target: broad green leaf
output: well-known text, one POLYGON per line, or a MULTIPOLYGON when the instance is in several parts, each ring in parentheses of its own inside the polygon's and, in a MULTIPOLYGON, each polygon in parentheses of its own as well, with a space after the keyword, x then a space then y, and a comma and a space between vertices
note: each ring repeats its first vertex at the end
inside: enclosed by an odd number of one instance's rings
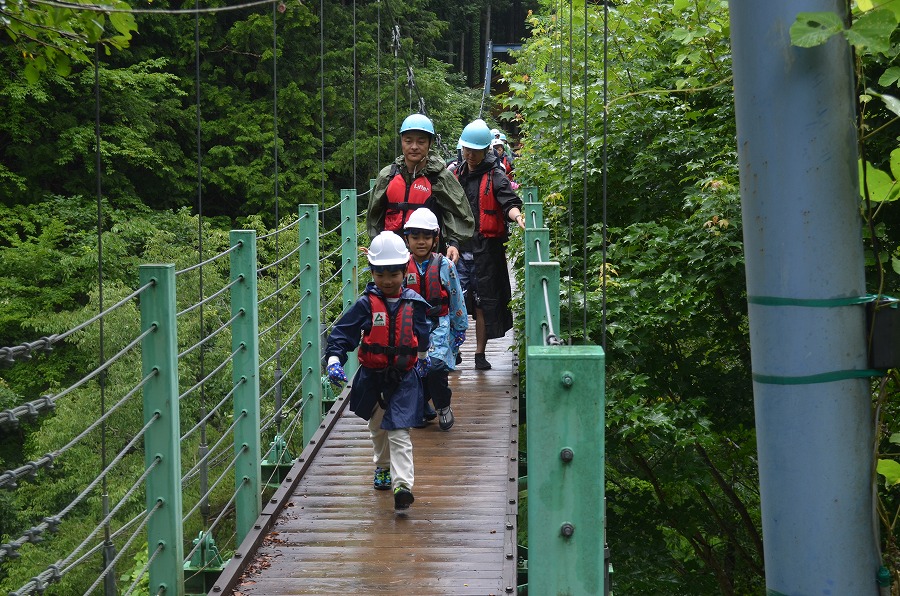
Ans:
POLYGON ((878 93, 871 89, 867 89, 868 94, 882 99, 888 109, 896 115, 900 116, 900 99, 891 96, 878 93))
POLYGON ((900 433, 894 433, 890 436, 889 441, 892 443, 896 444, 900 444, 900 433))
POLYGON ((900 81, 900 67, 894 67, 890 67, 879 77, 878 84, 885 87, 892 85, 900 81))
POLYGON ((678 13, 683 11, 690 6, 690 0, 675 0, 673 7, 673 12, 678 13))
MULTIPOLYGON (((900 274, 900 260, 896 257, 892 257, 891 261, 891 265, 892 269, 895 273, 900 274)), ((893 436, 892 434, 892 440, 893 438, 894 434, 893 436)), ((892 442, 894 442, 893 439, 892 442)))
MULTIPOLYGON (((896 200, 898 189, 895 181, 891 179, 888 174, 876 168, 869 163, 865 164, 865 181, 868 188, 870 200, 874 202, 882 202, 896 200)), ((863 180, 861 166, 860 168, 861 197, 865 197, 862 186, 863 180)))
POLYGON ((57 74, 64 77, 68 76, 71 72, 71 62, 68 56, 64 54, 62 54, 55 59, 54 63, 57 74))
POLYGON ((110 21, 117 31, 129 39, 131 38, 131 31, 136 30, 136 23, 133 15, 129 13, 119 12, 114 12, 109 14, 110 21))
POLYGON ((885 477, 885 484, 889 487, 900 483, 900 464, 894 460, 889 460, 879 459, 877 465, 877 473, 885 477))
POLYGON ((40 72, 37 67, 34 61, 31 61, 26 64, 24 71, 25 77, 29 84, 36 84, 40 77, 40 72))
POLYGON ((874 7, 872 0, 857 0, 857 7, 863 12, 871 11, 874 7))
POLYGON ((845 34, 849 42, 859 49, 865 48, 873 52, 887 53, 891 48, 890 38, 897 25, 897 18, 892 11, 879 9, 868 12, 854 22, 849 30, 845 34))
POLYGON ((892 174, 895 179, 900 179, 900 148, 896 148, 891 152, 890 157, 890 169, 892 174))
POLYGON ((838 15, 833 12, 826 11, 824 12, 805 12, 799 13, 795 22, 790 26, 791 44, 799 47, 813 47, 823 44, 834 35, 844 30, 844 24, 838 15))

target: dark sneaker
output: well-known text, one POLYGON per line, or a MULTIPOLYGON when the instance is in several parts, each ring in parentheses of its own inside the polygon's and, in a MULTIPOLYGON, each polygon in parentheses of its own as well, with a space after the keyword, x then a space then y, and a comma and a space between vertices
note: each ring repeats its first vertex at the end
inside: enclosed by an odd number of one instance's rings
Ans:
POLYGON ((457 366, 461 364, 462 362, 462 357, 461 352, 457 352, 455 360, 455 363, 457 366))
POLYGON ((409 488, 404 485, 399 485, 394 491, 394 505, 396 510, 403 510, 408 509, 410 505, 414 502, 414 497, 409 488))
POLYGON ((375 480, 372 484, 375 488, 375 490, 388 490, 391 486, 391 470, 388 468, 375 468, 375 480))
POLYGON ((491 364, 486 360, 484 353, 475 353, 474 358, 475 368, 479 370, 488 370, 492 368, 491 364))
POLYGON ((451 407, 447 405, 447 407, 438 409, 439 421, 439 425, 440 429, 446 431, 450 429, 454 425, 455 419, 451 407))
POLYGON ((437 413, 429 401, 426 401, 424 408, 424 417, 425 421, 431 421, 438 417, 437 413))

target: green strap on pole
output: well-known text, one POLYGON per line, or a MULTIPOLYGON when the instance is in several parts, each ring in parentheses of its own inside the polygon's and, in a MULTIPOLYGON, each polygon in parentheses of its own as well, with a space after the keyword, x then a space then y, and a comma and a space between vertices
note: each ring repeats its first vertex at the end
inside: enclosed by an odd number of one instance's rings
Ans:
MULTIPOLYGON (((346 312, 356 301, 359 296, 358 248, 357 213, 357 198, 355 189, 342 189, 341 194, 341 227, 340 231, 342 242, 341 248, 342 284, 342 312, 346 312)), ((346 375, 352 379, 358 367, 358 360, 356 352, 348 354, 348 359, 344 367, 346 375)))
POLYGON ((752 380, 757 383, 777 385, 798 385, 824 383, 853 379, 866 378, 885 375, 887 371, 870 369, 858 369, 856 370, 849 370, 833 371, 812 375, 794 376, 765 375, 753 373, 752 380))
POLYGON ((232 345, 233 357, 232 378, 235 389, 233 398, 235 426, 234 434, 235 464, 235 499, 237 544, 241 543, 251 530, 261 511, 261 476, 260 417, 258 309, 256 231, 252 230, 231 230, 230 235, 231 246, 238 248, 230 253, 231 280, 242 280, 231 287, 231 313, 234 320, 232 327, 232 345))
MULTIPOLYGON (((863 304, 875 301, 880 296, 874 295, 820 299, 796 298, 770 296, 763 296, 751 295, 746 298, 749 304, 769 306, 792 306, 816 308, 828 308, 863 304)), ((882 299, 887 301, 896 302, 896 299, 886 296, 881 296, 882 299)))
POLYGON ((300 267, 299 286, 301 290, 301 344, 302 348, 301 365, 302 372, 301 389, 304 400, 302 415, 303 424, 302 433, 304 447, 308 444, 319 427, 322 416, 322 405, 321 322, 318 211, 317 205, 299 205, 299 259, 300 267))
MULTIPOLYGON (((528 463, 528 592, 535 594, 604 594, 604 459, 605 355, 599 346, 561 346, 528 346, 526 356, 526 368, 528 372, 527 429, 528 463)), ((537 308, 536 303, 529 303, 529 308, 537 308)))
POLYGON ((150 592, 156 594, 161 590, 169 595, 184 596, 182 511, 178 361, 174 264, 160 265, 140 265, 139 273, 141 287, 154 282, 140 297, 141 331, 156 329, 141 341, 142 371, 145 378, 151 375, 143 390, 144 423, 148 423, 155 416, 159 417, 148 429, 144 438, 145 467, 155 466, 146 479, 146 504, 148 512, 160 506, 147 521, 148 550, 151 561, 148 572, 150 592), (160 545, 164 548, 153 558, 160 545))

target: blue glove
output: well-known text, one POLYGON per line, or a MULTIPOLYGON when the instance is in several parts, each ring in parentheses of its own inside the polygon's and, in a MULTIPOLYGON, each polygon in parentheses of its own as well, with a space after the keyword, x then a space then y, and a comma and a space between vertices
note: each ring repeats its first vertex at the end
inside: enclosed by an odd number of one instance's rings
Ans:
POLYGON ((343 387, 344 383, 348 382, 348 379, 340 363, 334 363, 327 366, 326 371, 330 382, 339 392, 343 387))
POLYGON ((431 367, 431 360, 430 356, 426 356, 423 360, 423 358, 418 359, 415 367, 416 371, 420 377, 424 378, 428 373, 431 367))
POLYGON ((466 340, 466 334, 465 330, 460 330, 454 332, 453 342, 452 347, 454 351, 457 351, 460 347, 466 340))

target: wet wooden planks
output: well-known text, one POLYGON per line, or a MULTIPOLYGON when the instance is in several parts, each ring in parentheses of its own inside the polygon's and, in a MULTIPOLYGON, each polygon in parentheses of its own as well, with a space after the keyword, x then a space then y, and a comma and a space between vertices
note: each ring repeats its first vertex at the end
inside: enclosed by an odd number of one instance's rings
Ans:
POLYGON ((518 379, 510 332, 505 338, 488 342, 487 357, 494 367, 489 371, 474 370, 471 352, 465 352, 461 369, 450 375, 456 424, 449 432, 439 430, 436 420, 426 428, 413 430, 415 473, 415 503, 406 512, 395 512, 391 492, 372 489, 372 449, 365 421, 343 411, 291 493, 284 496, 283 506, 262 541, 241 575, 230 582, 228 590, 210 594, 285 596, 317 594, 501 595, 515 592, 515 538, 516 534, 518 379))

